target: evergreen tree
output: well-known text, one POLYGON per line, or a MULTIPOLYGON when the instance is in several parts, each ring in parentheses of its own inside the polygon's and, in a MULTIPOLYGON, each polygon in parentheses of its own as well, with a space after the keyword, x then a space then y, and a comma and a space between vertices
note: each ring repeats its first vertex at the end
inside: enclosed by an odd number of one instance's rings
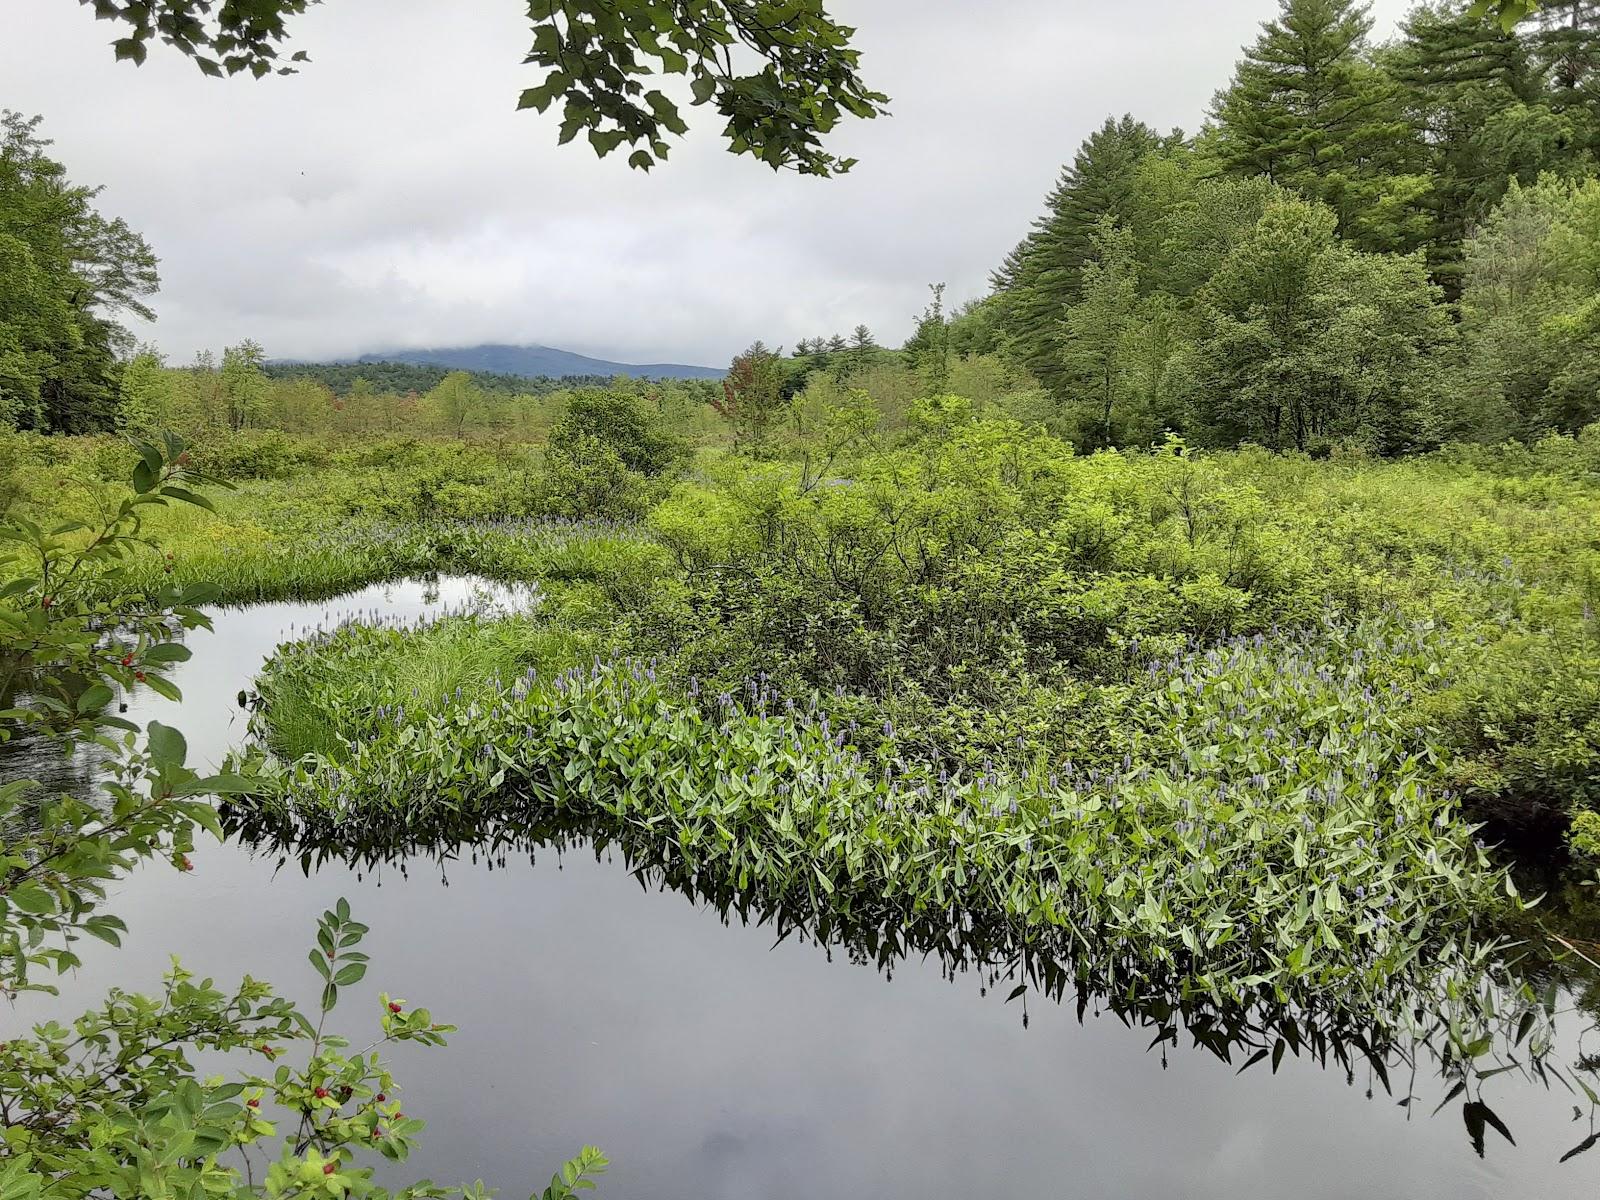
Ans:
POLYGON ((1538 28, 1535 38, 1538 57, 1549 73, 1549 83, 1558 107, 1593 106, 1600 98, 1600 0, 1543 0, 1537 14, 1538 28))
POLYGON ((1345 0, 1281 0, 1280 18, 1268 23, 1237 69, 1234 83, 1215 100, 1216 150, 1225 169, 1234 174, 1260 175, 1328 205, 1336 215, 1340 234, 1369 249, 1409 249, 1425 236, 1426 222, 1416 209, 1427 185, 1409 160, 1415 145, 1401 114, 1396 86, 1367 57, 1367 38, 1373 24, 1367 7, 1345 0))
POLYGON ((852 348, 858 350, 868 350, 876 348, 876 342, 870 329, 864 324, 858 324, 853 331, 851 339, 852 348))
POLYGON ((946 390, 949 378, 950 334, 943 303, 946 286, 943 282, 929 285, 931 301, 918 318, 915 330, 904 346, 922 377, 927 393, 938 396, 946 390))
POLYGON ((722 383, 723 393, 720 399, 712 399, 711 403, 718 413, 733 424, 738 443, 746 447, 764 445, 786 400, 784 392, 786 377, 780 351, 771 350, 758 340, 744 352, 734 358, 722 383))
POLYGON ((1001 321, 1022 363, 1049 386, 1059 390, 1064 384, 1058 350, 1058 330, 1068 308, 1078 299, 1083 266, 1095 253, 1094 235, 1103 217, 1124 220, 1136 205, 1138 169, 1146 157, 1162 147, 1164 141, 1148 127, 1128 115, 1118 120, 1110 119, 1084 143, 1046 200, 1046 213, 1035 222, 1033 231, 1012 253, 994 278, 995 287, 1006 294, 1001 321))
POLYGON ((1433 276, 1453 302, 1460 294, 1462 264, 1461 246, 1469 230, 1498 203, 1511 176, 1530 182, 1552 165, 1551 150, 1558 139, 1539 135, 1538 129, 1549 124, 1541 87, 1523 38, 1456 5, 1420 6, 1407 17, 1399 44, 1386 56, 1386 66, 1402 86, 1404 108, 1428 167, 1430 185, 1423 203, 1429 224, 1424 244, 1433 276))

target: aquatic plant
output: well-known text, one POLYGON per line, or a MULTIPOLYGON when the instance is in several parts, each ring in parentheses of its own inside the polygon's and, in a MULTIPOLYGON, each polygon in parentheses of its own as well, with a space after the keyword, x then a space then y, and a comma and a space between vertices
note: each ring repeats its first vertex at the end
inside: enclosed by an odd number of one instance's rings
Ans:
MULTIPOLYGON (((668 691, 649 662, 622 660, 520 676, 430 708, 369 702, 377 692, 358 688, 354 704, 329 686, 323 713, 341 749, 280 764, 279 791, 259 801, 309 839, 360 838, 364 823, 428 826, 443 814, 513 812, 648 835, 667 865, 734 886, 826 903, 842 915, 883 910, 1012 923, 1068 945, 1075 972, 1113 977, 1131 998, 1153 981, 1217 1003, 1271 1002, 1356 1011, 1377 1022, 1408 1022, 1399 995, 1434 994, 1463 1059, 1487 1051, 1485 991, 1503 946, 1494 934, 1497 911, 1520 903, 1508 875, 1492 866, 1434 767, 1436 754, 1390 713, 1396 691, 1429 669, 1433 630, 1392 620, 1329 621, 1313 628, 1247 638, 1150 663, 1132 751, 1112 770, 1066 766, 1027 772, 934 770, 902 755, 895 729, 836 725, 819 697, 784 697, 758 676, 738 692, 668 691)), ((270 735, 276 699, 307 673, 348 681, 393 651, 386 634, 354 627, 280 653, 261 680, 261 729, 270 735)), ((1515 989, 1536 1054, 1545 1046, 1538 997, 1515 989)))

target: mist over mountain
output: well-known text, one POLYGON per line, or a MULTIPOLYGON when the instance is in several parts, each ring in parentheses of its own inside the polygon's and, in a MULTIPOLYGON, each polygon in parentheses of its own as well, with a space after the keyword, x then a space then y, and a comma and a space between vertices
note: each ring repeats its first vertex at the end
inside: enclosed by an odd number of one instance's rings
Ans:
POLYGON ((466 347, 397 350, 366 354, 355 360, 360 363, 396 362, 520 376, 559 378, 566 376, 626 376, 638 378, 683 379, 719 379, 726 373, 723 368, 671 363, 633 364, 595 358, 556 348, 537 345, 482 344, 466 347))

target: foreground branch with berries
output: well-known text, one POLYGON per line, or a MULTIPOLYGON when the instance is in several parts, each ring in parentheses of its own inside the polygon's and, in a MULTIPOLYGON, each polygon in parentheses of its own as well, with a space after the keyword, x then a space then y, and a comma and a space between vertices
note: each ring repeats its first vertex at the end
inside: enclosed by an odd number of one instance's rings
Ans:
MULTIPOLYGON (((374 1039, 359 1049, 326 1027, 343 989, 363 981, 369 962, 358 947, 367 931, 342 900, 320 920, 310 961, 324 985, 315 1018, 249 975, 229 992, 173 963, 157 997, 114 989, 101 1006, 70 1021, 42 1020, 25 1036, 0 1042, 0 1196, 8 1200, 127 1196, 486 1197, 484 1185, 442 1189, 426 1181, 391 1192, 373 1180, 377 1160, 405 1161, 424 1125, 403 1112, 381 1050, 398 1041, 441 1047, 454 1028, 383 994, 374 1039), (192 1056, 203 1053, 233 1064, 232 1076, 198 1074, 192 1056)), ((141 443, 130 492, 113 503, 96 496, 100 521, 47 528, 15 515, 0 524, 0 633, 0 743, 19 737, 42 739, 68 753, 87 747, 104 776, 100 798, 50 795, 31 779, 0 784, 0 995, 57 991, 49 980, 82 964, 75 946, 86 934, 117 947, 127 926, 105 908, 108 887, 142 861, 160 858, 187 872, 197 831, 223 836, 212 798, 261 786, 239 774, 203 775, 189 766, 187 742, 178 730, 153 720, 143 729, 119 715, 118 696, 139 685, 176 701, 182 694, 165 672, 190 656, 180 637, 211 622, 197 606, 216 597, 209 585, 138 587, 130 570, 139 554, 156 554, 171 576, 172 561, 142 529, 149 506, 211 503, 192 487, 213 482, 193 470, 181 440, 141 443)), ((600 1151, 588 1146, 553 1178, 542 1200, 571 1198, 608 1165, 600 1151)))

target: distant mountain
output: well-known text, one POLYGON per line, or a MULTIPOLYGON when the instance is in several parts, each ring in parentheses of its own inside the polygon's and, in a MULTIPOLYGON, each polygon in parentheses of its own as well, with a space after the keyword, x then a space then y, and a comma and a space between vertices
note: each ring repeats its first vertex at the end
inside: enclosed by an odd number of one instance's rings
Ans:
POLYGON ((414 350, 397 350, 364 355, 355 361, 362 363, 396 362, 529 377, 559 378, 569 376, 623 376, 665 379, 721 379, 725 369, 679 364, 631 364, 599 359, 545 346, 484 344, 470 347, 414 350))

